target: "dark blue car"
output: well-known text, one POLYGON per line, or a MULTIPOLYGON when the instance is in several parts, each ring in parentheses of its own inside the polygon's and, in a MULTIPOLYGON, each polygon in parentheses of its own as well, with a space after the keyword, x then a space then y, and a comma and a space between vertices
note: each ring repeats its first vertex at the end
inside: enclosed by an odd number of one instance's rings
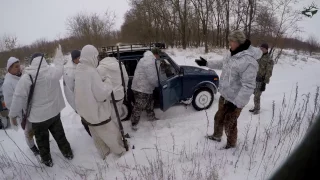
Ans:
MULTIPOLYGON (((195 109, 199 111, 210 108, 214 99, 214 94, 218 92, 219 81, 219 77, 214 70, 205 67, 183 66, 179 66, 169 55, 162 51, 161 58, 155 61, 155 66, 158 66, 157 70, 159 85, 159 87, 155 89, 154 93, 155 107, 159 107, 163 111, 165 111, 174 105, 179 103, 188 104, 192 104, 195 109)), ((134 101, 133 93, 131 89, 131 85, 135 69, 139 60, 143 57, 144 52, 151 49, 149 48, 132 48, 122 49, 117 53, 116 51, 108 51, 108 56, 115 57, 123 63, 129 76, 129 81, 126 99, 124 104, 126 113, 124 120, 128 120, 130 117, 134 101)))

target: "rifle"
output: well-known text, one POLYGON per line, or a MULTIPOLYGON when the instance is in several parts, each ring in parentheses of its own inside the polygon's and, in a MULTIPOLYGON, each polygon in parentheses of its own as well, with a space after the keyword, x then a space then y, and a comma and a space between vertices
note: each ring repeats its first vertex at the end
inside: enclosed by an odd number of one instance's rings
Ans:
POLYGON ((33 96, 34 91, 37 79, 41 65, 43 60, 44 54, 42 54, 41 58, 37 71, 36 76, 34 82, 31 76, 30 74, 29 76, 32 84, 30 86, 30 90, 28 95, 27 104, 26 113, 23 113, 23 117, 22 119, 21 126, 24 131, 26 124, 26 123, 31 111, 31 103, 33 96))
POLYGON ((119 114, 118 109, 116 105, 115 96, 114 98, 114 94, 112 91, 111 95, 112 101, 115 111, 117 118, 117 120, 119 125, 119 129, 122 137, 122 140, 124 144, 124 146, 127 152, 129 149, 128 144, 126 139, 125 138, 123 127, 119 114))
POLYGON ((127 97, 126 90, 126 86, 124 80, 123 72, 122 65, 120 59, 119 46, 117 46, 117 56, 119 64, 120 72, 121 70, 121 76, 122 84, 124 92, 125 100, 125 102, 127 98, 125 97, 127 97))

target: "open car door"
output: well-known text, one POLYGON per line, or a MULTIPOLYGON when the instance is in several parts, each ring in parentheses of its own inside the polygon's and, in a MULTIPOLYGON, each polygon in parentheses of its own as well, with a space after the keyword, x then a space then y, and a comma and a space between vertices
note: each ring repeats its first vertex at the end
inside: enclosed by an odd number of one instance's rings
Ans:
POLYGON ((165 111, 175 104, 179 102, 180 102, 180 98, 182 94, 182 78, 179 73, 179 69, 176 68, 170 60, 164 59, 157 59, 156 62, 157 71, 159 83, 159 90, 160 110, 165 111))

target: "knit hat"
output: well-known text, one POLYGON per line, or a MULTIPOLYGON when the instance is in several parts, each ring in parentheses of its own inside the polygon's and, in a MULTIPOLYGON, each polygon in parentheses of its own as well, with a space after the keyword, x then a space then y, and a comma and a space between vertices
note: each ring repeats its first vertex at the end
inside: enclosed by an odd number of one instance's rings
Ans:
POLYGON ((228 40, 231 41, 237 42, 241 44, 242 44, 246 41, 246 37, 244 33, 243 32, 239 30, 234 30, 236 31, 231 32, 228 37, 228 40))
POLYGON ((263 45, 262 43, 260 47, 265 48, 267 51, 269 47, 267 43, 263 43, 263 45))
POLYGON ((161 51, 159 48, 152 48, 151 52, 154 54, 160 55, 161 51))
POLYGON ((9 69, 14 63, 19 62, 19 60, 18 59, 14 57, 10 57, 7 62, 7 67, 6 67, 8 71, 9 69))
POLYGON ((79 50, 73 50, 71 53, 72 60, 74 60, 80 57, 81 53, 79 50))

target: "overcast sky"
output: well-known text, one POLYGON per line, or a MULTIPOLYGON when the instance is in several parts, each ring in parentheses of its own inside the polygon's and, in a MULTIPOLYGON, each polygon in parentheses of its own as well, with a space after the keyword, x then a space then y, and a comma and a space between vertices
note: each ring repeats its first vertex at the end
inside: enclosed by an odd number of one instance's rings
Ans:
POLYGON ((115 26, 119 29, 123 21, 123 17, 125 13, 129 8, 128 0, 0 0, 0 38, 4 34, 12 34, 17 36, 20 44, 29 44, 40 38, 46 38, 50 40, 56 39, 57 37, 67 35, 66 24, 66 19, 71 16, 75 15, 80 12, 95 13, 102 15, 108 10, 114 11, 117 17, 115 26))
MULTIPOLYGON (((129 8, 128 0, 0 0, 0 37, 6 34, 16 35, 20 44, 22 45, 29 44, 40 38, 44 38, 51 40, 55 39, 59 37, 63 37, 67 34, 66 25, 66 19, 80 12, 97 13, 102 15, 108 9, 115 12, 116 16, 117 16, 115 28, 119 28, 123 22, 123 17, 125 13, 129 8)), ((320 12, 312 18, 306 18, 300 24, 305 32, 300 35, 305 38, 310 34, 316 35, 320 41, 320 12)), ((300 5, 302 10, 303 5, 309 4, 314 1, 320 6, 320 0, 302 0, 304 2, 300 5)))

